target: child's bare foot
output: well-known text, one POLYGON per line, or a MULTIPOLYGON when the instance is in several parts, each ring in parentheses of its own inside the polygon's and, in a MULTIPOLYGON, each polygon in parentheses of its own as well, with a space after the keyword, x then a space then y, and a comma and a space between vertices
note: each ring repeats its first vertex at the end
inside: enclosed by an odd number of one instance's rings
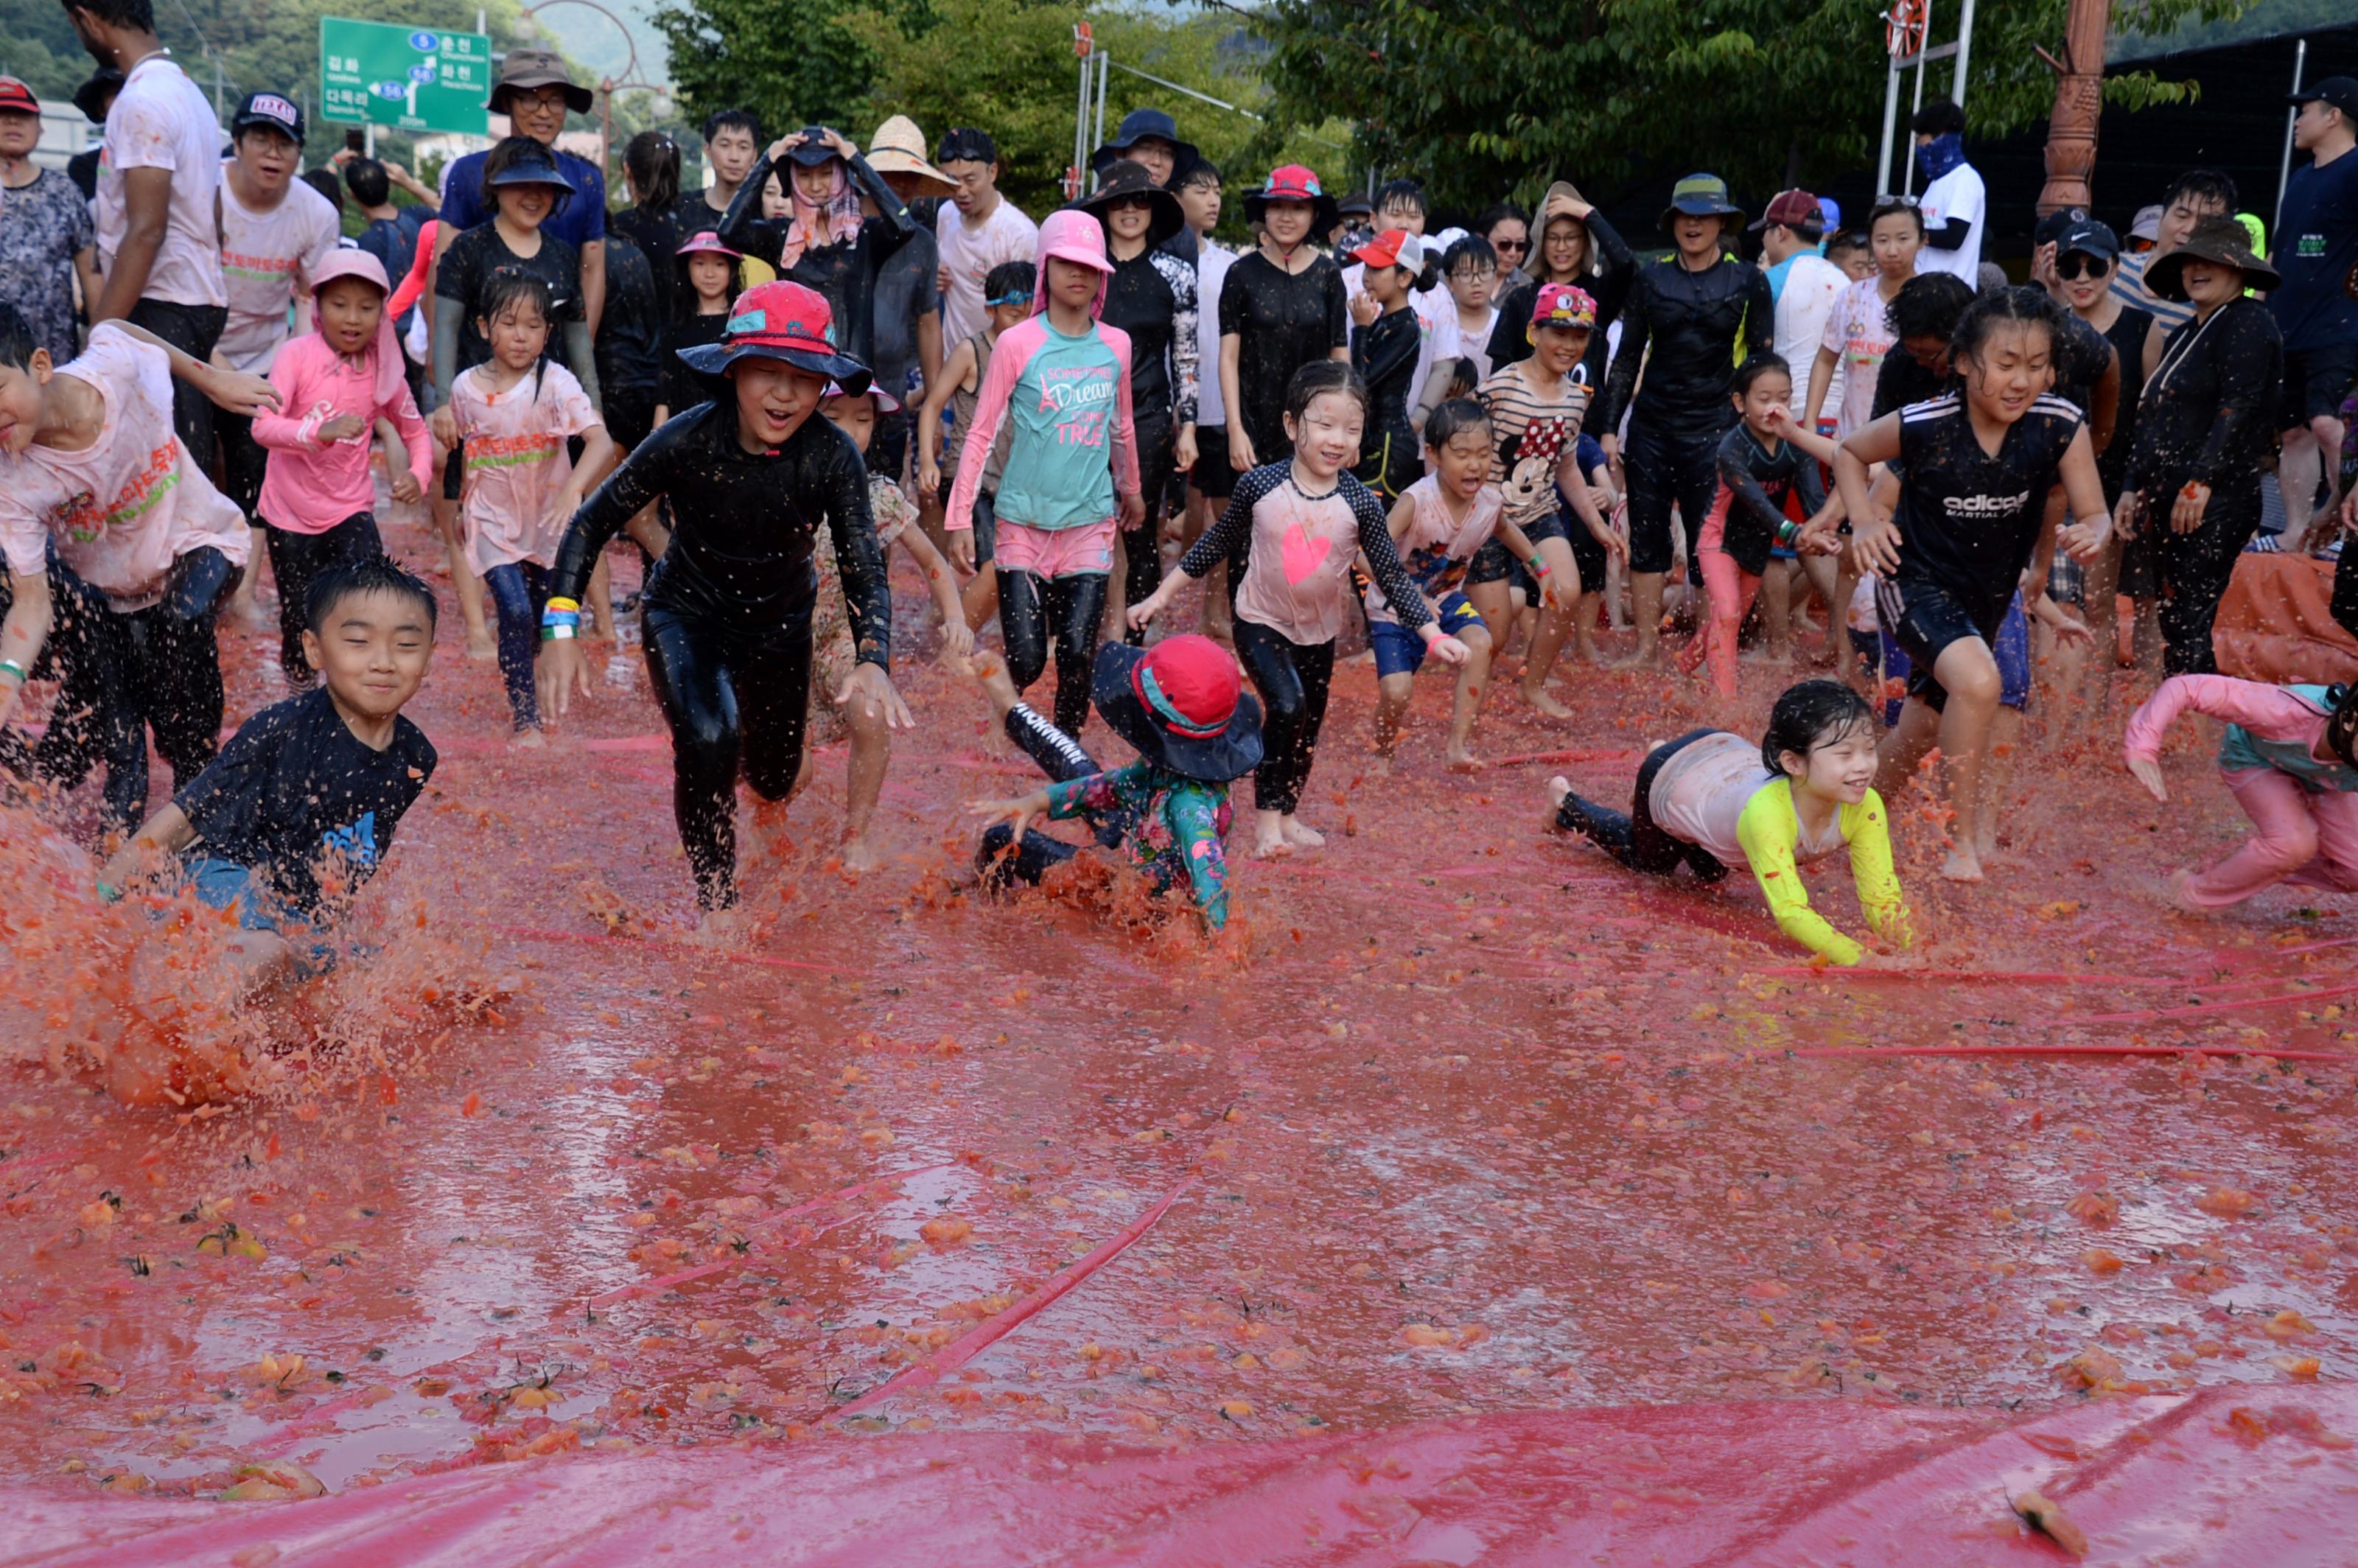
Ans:
POLYGON ((498 654, 496 637, 488 627, 470 629, 467 635, 467 657, 475 663, 496 661, 498 654))
POLYGON ((1395 759, 1390 752, 1377 752, 1369 760, 1368 770, 1370 776, 1383 778, 1392 777, 1395 772, 1395 759))
POLYGON ((1560 719, 1570 719, 1574 716, 1572 710, 1547 692, 1543 685, 1528 681, 1518 683, 1518 692, 1531 708, 1545 716, 1560 719))
POLYGON ((251 591, 233 596, 227 607, 233 628, 244 633, 258 633, 275 629, 275 618, 264 610, 251 591))
POLYGON ((529 750, 546 749, 547 742, 545 732, 537 727, 515 731, 511 743, 515 749, 529 750))
POLYGON ((716 945, 732 941, 743 932, 747 919, 741 905, 732 904, 725 907, 708 910, 700 915, 693 938, 702 944, 716 945))
POLYGON ((2191 868, 2180 868, 2169 875, 2160 885, 2163 894, 2173 908, 2189 913, 2201 913, 2201 907, 2190 900, 2188 890, 2196 873, 2191 868))
POLYGON ((1656 667, 1660 664, 1660 653, 1659 642, 1641 641, 1637 649, 1630 654, 1607 662, 1606 668, 1618 671, 1656 667))
POLYGON ((869 837, 864 834, 845 838, 839 849, 841 870, 856 874, 875 871, 882 863, 882 856, 869 837))
POLYGON ((1946 880, 1962 882, 1982 882, 1985 879, 1985 873, 1978 855, 1971 849, 1962 846, 1952 847, 1944 857, 1941 875, 1946 880))
POLYGON ((1585 633, 1577 636, 1575 643, 1576 657, 1581 661, 1593 665, 1600 665, 1604 662, 1593 636, 1585 633))
POLYGON ((1553 775, 1547 780, 1545 787, 1549 801, 1551 827, 1564 801, 1572 793, 1572 787, 1567 778, 1562 775, 1553 775))
POLYGON ((1460 773, 1473 773, 1480 771, 1487 765, 1467 748, 1463 746, 1452 746, 1447 750, 1446 763, 1449 772, 1460 773))
POLYGON ((1323 835, 1301 823, 1297 816, 1287 815, 1281 818, 1281 830, 1285 840, 1291 847, 1304 849, 1315 849, 1323 847, 1325 841, 1323 835))
POLYGON ((1255 843, 1253 852, 1256 857, 1265 859, 1283 857, 1293 853, 1293 846, 1286 841, 1281 819, 1273 813, 1260 814, 1257 822, 1255 843))

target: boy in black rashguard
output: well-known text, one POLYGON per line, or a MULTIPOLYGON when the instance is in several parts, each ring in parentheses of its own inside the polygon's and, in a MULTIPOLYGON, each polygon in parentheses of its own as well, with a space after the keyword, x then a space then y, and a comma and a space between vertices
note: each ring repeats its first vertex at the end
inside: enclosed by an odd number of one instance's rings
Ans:
POLYGON ((1410 416, 1423 332, 1410 298, 1424 272, 1427 254, 1423 241, 1405 229, 1395 229, 1353 253, 1352 259, 1363 265, 1363 293, 1352 299, 1351 364, 1367 387, 1369 407, 1362 460, 1354 474, 1389 503, 1395 501, 1423 474, 1420 442, 1410 416))

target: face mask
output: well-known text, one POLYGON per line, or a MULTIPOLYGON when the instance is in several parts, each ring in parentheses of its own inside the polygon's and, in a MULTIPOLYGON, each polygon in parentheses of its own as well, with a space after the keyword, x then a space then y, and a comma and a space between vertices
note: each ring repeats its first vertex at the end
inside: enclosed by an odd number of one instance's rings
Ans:
POLYGON ((1916 155, 1918 166, 1928 184, 1942 178, 1964 161, 1960 134, 1952 132, 1939 135, 1930 144, 1919 148, 1916 155))

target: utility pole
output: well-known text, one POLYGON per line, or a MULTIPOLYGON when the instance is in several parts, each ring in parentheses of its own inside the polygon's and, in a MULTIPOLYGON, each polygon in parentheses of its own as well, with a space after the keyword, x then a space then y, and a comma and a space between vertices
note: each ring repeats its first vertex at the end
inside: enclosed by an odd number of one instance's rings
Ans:
POLYGON ((2112 0, 2070 0, 2063 59, 2059 59, 2042 49, 2037 51, 2057 74, 2057 87, 2045 151, 2046 181, 2037 203, 2042 216, 2071 207, 2088 208, 2093 204, 2092 177, 2096 157, 2101 112, 2104 58, 2112 0))

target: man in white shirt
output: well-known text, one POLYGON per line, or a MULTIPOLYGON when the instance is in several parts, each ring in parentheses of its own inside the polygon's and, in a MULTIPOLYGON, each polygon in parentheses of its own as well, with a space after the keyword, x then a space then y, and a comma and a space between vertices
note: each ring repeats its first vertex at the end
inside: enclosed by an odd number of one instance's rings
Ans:
POLYGON ((1961 144, 1965 121, 1960 106, 1945 99, 1925 103, 1913 121, 1919 167, 1926 181, 1920 203, 1926 229, 1925 243, 1917 259, 1917 271, 1949 272, 1978 289, 1986 211, 1986 195, 1983 178, 1965 159, 1961 144))
POLYGON ((939 145, 934 163, 958 186, 936 218, 936 243, 941 261, 939 286, 943 299, 943 341, 954 345, 982 330, 987 321, 982 283, 993 267, 1010 261, 1033 261, 1037 254, 1038 226, 996 189, 1000 161, 994 139, 987 133, 970 127, 948 131, 939 145))
MULTIPOLYGON (((97 64, 123 70, 125 79, 107 114, 94 207, 103 289, 88 311, 92 324, 120 318, 147 330, 200 362, 210 360, 226 319, 217 210, 222 132, 207 99, 166 52, 155 31, 150 0, 81 0, 68 7, 68 19, 97 64)), ((211 405, 188 384, 175 381, 174 426, 184 444, 204 463, 212 450, 211 405)))
POLYGON ((1850 279, 1841 268, 1825 260, 1817 248, 1823 236, 1823 218, 1819 200, 1807 190, 1790 189, 1778 193, 1751 229, 1762 236, 1761 264, 1767 273, 1776 304, 1774 350, 1790 365, 1793 388, 1792 409, 1807 408, 1816 355, 1828 316, 1850 279))

